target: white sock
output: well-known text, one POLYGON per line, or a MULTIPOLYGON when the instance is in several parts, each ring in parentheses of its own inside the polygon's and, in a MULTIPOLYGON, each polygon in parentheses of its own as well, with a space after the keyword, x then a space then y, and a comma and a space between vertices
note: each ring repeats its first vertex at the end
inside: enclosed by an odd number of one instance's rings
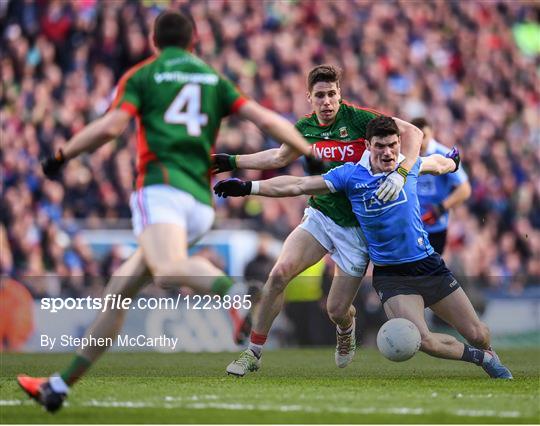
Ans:
POLYGON ((345 334, 349 334, 353 331, 354 325, 354 318, 350 325, 347 329, 343 329, 339 326, 340 325, 336 326, 337 330, 338 333, 342 335, 345 334))
POLYGON ((493 357, 491 353, 487 351, 484 351, 484 357, 482 363, 484 364, 490 362, 493 357))
POLYGON ((56 373, 49 378, 49 383, 54 392, 66 394, 69 392, 69 387, 58 373, 56 373))
POLYGON ((248 349, 252 351, 257 358, 260 358, 262 351, 263 347, 262 345, 258 345, 251 342, 250 342, 248 346, 248 349))

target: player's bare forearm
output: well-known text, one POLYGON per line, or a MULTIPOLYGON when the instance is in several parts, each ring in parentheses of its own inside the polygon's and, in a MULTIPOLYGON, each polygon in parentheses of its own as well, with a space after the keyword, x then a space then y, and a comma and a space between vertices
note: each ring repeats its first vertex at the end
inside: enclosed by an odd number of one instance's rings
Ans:
POLYGON ((423 136, 423 132, 415 126, 398 118, 393 117, 400 131, 401 139, 401 152, 406 158, 401 164, 406 170, 410 170, 416 162, 419 154, 423 136))
POLYGON ((330 192, 324 180, 321 176, 296 177, 294 176, 279 176, 268 180, 259 181, 259 186, 258 195, 270 197, 288 197, 306 194, 307 195, 312 195, 325 194, 330 192))
POLYGON ((467 200, 470 196, 472 191, 470 183, 467 180, 456 187, 450 194, 442 203, 443 207, 447 210, 449 210, 460 205, 467 200))
POLYGON ((63 155, 66 160, 72 159, 85 152, 91 152, 108 142, 119 136, 123 131, 129 122, 130 117, 127 112, 120 110, 112 110, 102 117, 94 121, 86 126, 72 138, 70 140, 62 151, 63 155))
POLYGON ((241 169, 272 170, 282 168, 289 164, 300 156, 300 153, 286 145, 282 145, 280 148, 270 149, 252 154, 238 155, 236 157, 236 167, 241 169))
POLYGON ((456 168, 456 163, 450 158, 448 158, 439 154, 433 154, 429 156, 422 159, 422 163, 420 171, 421 174, 441 175, 454 172, 456 168))

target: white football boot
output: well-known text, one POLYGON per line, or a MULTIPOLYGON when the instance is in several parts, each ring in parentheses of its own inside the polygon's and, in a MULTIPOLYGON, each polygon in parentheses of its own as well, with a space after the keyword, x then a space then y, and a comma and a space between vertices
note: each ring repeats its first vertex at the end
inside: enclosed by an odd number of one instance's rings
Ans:
POLYGON ((261 358, 257 358, 255 354, 249 349, 247 349, 241 353, 238 359, 235 360, 228 365, 226 370, 227 374, 242 377, 249 372, 255 372, 260 368, 261 364, 261 358))

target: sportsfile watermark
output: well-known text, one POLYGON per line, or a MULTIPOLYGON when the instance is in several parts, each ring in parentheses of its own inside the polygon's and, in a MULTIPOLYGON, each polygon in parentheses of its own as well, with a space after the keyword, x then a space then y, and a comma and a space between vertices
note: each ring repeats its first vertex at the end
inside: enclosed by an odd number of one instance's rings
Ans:
POLYGON ((108 294, 102 297, 70 297, 66 298, 52 297, 45 297, 40 300, 40 309, 45 310, 51 313, 57 313, 62 311, 85 310, 104 312, 108 310, 176 310, 180 308, 190 310, 225 310, 234 309, 238 310, 243 309, 249 310, 252 306, 251 295, 247 294, 243 295, 185 295, 179 294, 175 297, 147 297, 134 299, 129 297, 124 297, 119 294, 108 294))

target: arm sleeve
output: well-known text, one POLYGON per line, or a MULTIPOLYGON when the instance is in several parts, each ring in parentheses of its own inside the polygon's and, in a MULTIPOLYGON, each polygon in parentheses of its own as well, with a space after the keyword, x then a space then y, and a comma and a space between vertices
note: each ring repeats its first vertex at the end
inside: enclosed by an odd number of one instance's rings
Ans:
POLYGON ((329 189, 332 193, 337 192, 346 192, 347 188, 347 183, 349 178, 351 174, 354 169, 354 165, 350 164, 344 164, 331 170, 324 174, 322 176, 326 183, 329 189))
POLYGON ((218 91, 219 97, 222 101, 224 106, 224 116, 236 113, 244 103, 248 101, 248 97, 241 93, 239 89, 231 82, 226 78, 220 75, 219 74, 218 91))
POLYGON ((417 178, 419 176, 422 163, 422 157, 418 157, 417 161, 415 163, 409 172, 409 175, 411 175, 417 178))
POLYGON ((139 91, 135 73, 128 71, 120 80, 118 84, 115 97, 111 105, 110 109, 121 109, 126 111, 133 116, 137 115, 138 111, 140 110, 141 104, 140 91, 139 91))
POLYGON ((462 167, 462 164, 461 164, 456 172, 447 174, 449 181, 452 186, 458 186, 464 182, 468 181, 468 177, 462 167))

